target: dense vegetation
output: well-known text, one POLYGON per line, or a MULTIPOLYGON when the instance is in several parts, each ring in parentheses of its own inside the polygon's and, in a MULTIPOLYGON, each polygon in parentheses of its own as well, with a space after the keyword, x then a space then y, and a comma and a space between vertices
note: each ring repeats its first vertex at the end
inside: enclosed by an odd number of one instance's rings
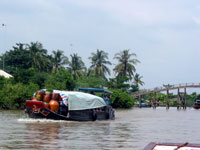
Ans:
MULTIPOLYGON (((91 65, 87 68, 81 57, 75 53, 70 55, 69 57, 65 56, 63 50, 53 50, 51 54, 43 46, 40 42, 32 42, 28 44, 17 43, 13 48, 0 56, 0 68, 14 76, 10 80, 0 76, 0 108, 5 109, 19 109, 24 108, 25 100, 30 99, 32 95, 36 90, 41 89, 54 90, 52 89, 69 90, 75 90, 79 87, 102 88, 106 88, 113 91, 111 102, 112 106, 116 108, 129 108, 133 106, 135 100, 131 98, 130 93, 138 91, 141 85, 143 85, 142 76, 136 72, 136 65, 141 62, 136 57, 136 53, 131 53, 127 49, 115 54, 114 59, 118 61, 113 70, 115 75, 112 79, 107 76, 111 74, 110 66, 113 65, 109 59, 108 55, 105 51, 97 49, 96 52, 91 53, 89 60, 91 61, 91 65)), ((195 99, 200 98, 200 96, 195 93, 187 96, 187 105, 192 106, 195 99)), ((157 93, 157 99, 160 105, 166 104, 166 95, 162 93, 157 93)), ((177 106, 177 100, 176 102, 177 95, 169 95, 169 99, 175 99, 170 101, 170 106, 177 106)), ((154 95, 150 94, 143 98, 149 103, 154 95)), ((169 85, 162 85, 165 87, 171 86, 169 85)))
POLYGON ((116 54, 114 58, 119 62, 113 69, 115 76, 114 78, 108 78, 111 72, 110 67, 113 64, 109 60, 108 53, 102 50, 98 50, 92 53, 88 60, 91 60, 91 64, 87 69, 82 58, 77 54, 70 54, 70 57, 65 56, 63 50, 54 50, 50 55, 40 42, 32 42, 29 44, 17 43, 13 48, 0 56, 0 68, 14 76, 12 79, 6 79, 0 76, 0 108, 7 109, 19 109, 24 107, 25 100, 30 99, 32 95, 36 90, 44 88, 50 90, 54 89, 67 90, 77 90, 78 87, 103 88, 107 88, 114 91, 111 102, 114 107, 119 107, 128 108, 133 106, 134 100, 127 94, 130 92, 139 91, 139 86, 144 84, 141 80, 142 76, 136 73, 136 65, 140 62, 136 58, 136 54, 132 53, 128 50, 123 50, 116 54))
MULTIPOLYGON (((187 105, 188 106, 190 107, 194 105, 194 100, 199 99, 200 99, 200 95, 195 92, 189 95, 186 95, 187 105)), ((156 96, 156 98, 158 102, 160 105, 161 106, 165 106, 166 104, 166 94, 162 93, 157 93, 156 96)), ((176 94, 170 93, 168 99, 169 97, 169 105, 172 106, 176 107, 178 103, 177 98, 178 100, 178 95, 176 94)), ((149 94, 143 97, 143 98, 146 103, 150 102, 153 98, 153 94, 151 94, 153 93, 149 94)))

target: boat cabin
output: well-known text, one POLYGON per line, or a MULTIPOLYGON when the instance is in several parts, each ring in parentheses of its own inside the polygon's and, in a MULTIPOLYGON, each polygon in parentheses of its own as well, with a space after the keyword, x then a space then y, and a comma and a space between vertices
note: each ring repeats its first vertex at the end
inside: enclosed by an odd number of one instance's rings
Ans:
POLYGON ((107 90, 99 88, 78 88, 78 91, 88 93, 95 95, 99 95, 96 93, 102 93, 101 96, 104 100, 106 103, 107 104, 109 105, 110 103, 111 94, 114 92, 107 90))

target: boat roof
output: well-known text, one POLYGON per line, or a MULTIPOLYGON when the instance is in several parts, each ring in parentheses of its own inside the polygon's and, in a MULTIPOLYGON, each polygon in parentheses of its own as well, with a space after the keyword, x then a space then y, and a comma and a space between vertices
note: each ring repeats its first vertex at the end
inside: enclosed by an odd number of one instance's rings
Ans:
POLYGON ((78 91, 83 91, 96 92, 103 92, 112 94, 114 92, 111 91, 99 88, 78 88, 78 91))
POLYGON ((61 96, 62 97, 63 97, 67 98, 69 106, 68 105, 69 110, 80 110, 91 109, 98 108, 106 106, 106 104, 104 100, 103 99, 103 98, 90 94, 81 92, 69 91, 61 91, 59 92, 61 96))

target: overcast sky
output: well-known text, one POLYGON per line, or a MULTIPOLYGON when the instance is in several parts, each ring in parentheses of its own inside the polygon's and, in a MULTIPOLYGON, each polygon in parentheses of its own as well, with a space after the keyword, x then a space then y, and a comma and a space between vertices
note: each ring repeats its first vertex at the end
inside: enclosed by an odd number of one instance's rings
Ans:
POLYGON ((114 54, 125 49, 130 49, 130 52, 137 54, 137 58, 142 62, 136 68, 138 73, 143 76, 143 80, 145 84, 144 88, 151 88, 159 86, 163 84, 174 84, 190 82, 200 83, 200 0, 0 0, 0 23, 8 25, 5 27, 0 26, 0 54, 12 48, 12 46, 19 42, 24 43, 29 43, 32 41, 38 41, 42 43, 44 47, 50 51, 58 49, 64 50, 67 56, 73 53, 78 53, 86 64, 88 68, 89 64, 88 56, 97 49, 103 50, 109 53, 110 60, 113 64, 117 64, 113 59, 114 54))

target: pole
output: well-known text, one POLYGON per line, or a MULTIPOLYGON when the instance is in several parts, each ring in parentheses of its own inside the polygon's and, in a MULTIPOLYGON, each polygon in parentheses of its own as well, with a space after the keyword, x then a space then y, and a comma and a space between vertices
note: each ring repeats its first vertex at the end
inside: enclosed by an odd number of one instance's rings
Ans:
POLYGON ((154 92, 153 101, 153 109, 156 109, 157 102, 156 99, 156 92, 154 92))
POLYGON ((178 87, 177 91, 177 95, 178 103, 177 109, 180 109, 181 105, 180 98, 180 89, 178 87))
MULTIPOLYGON (((5 52, 6 46, 6 27, 7 25, 3 23, 2 26, 4 28, 5 28, 4 35, 3 39, 4 37, 3 42, 3 49, 5 52)), ((3 70, 5 70, 5 54, 3 54, 3 70)))
POLYGON ((184 88, 184 107, 183 105, 184 108, 182 109, 186 109, 186 88, 184 88))
POLYGON ((169 109, 169 90, 167 88, 166 101, 166 109, 169 109))

